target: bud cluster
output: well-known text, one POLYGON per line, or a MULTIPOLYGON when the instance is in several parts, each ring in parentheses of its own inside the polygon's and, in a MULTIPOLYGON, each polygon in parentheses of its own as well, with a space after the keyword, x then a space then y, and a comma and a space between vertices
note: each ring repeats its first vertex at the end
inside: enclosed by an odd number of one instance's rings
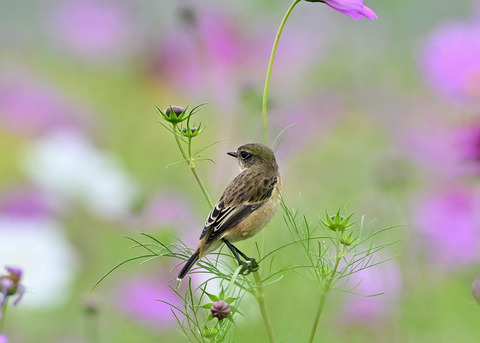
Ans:
POLYGON ((338 233, 340 243, 346 246, 350 246, 355 243, 357 239, 351 231, 348 235, 346 231, 356 223, 354 222, 350 222, 351 215, 347 217, 340 216, 340 212, 339 210, 335 216, 326 215, 326 221, 321 220, 321 222, 325 228, 338 233))

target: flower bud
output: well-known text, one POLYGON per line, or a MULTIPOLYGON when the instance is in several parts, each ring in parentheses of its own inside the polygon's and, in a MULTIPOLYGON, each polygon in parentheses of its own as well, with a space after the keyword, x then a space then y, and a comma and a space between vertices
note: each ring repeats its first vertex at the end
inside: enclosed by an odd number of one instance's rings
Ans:
POLYGON ((346 246, 350 246, 356 241, 356 237, 354 237, 352 232, 349 233, 351 234, 345 235, 342 233, 340 236, 340 243, 346 246))
POLYGON ((327 221, 321 221, 322 224, 327 228, 333 231, 338 232, 342 232, 351 227, 354 223, 349 223, 350 219, 352 215, 351 215, 347 217, 346 218, 340 215, 339 210, 335 216, 329 216, 327 213, 326 220, 327 221))
POLYGON ((472 294, 475 300, 480 304, 480 279, 476 278, 472 285, 472 294))
POLYGON ((190 116, 186 114, 186 109, 183 108, 179 106, 170 106, 164 111, 160 110, 157 106, 158 111, 163 118, 165 120, 173 124, 177 124, 185 120, 190 116))
POLYGON ((6 303, 8 297, 12 296, 16 294, 18 295, 16 299, 13 304, 16 306, 22 297, 24 292, 24 286, 20 283, 23 273, 21 269, 16 267, 6 266, 7 274, 5 275, 0 275, 0 307, 6 303))
POLYGON ((181 115, 185 110, 185 109, 179 106, 170 106, 165 110, 165 114, 169 117, 171 118, 172 111, 176 118, 180 117, 181 115))
POLYGON ((221 320, 228 317, 231 312, 231 310, 230 306, 226 301, 222 300, 218 300, 213 303, 210 310, 211 310, 212 316, 218 319, 219 320, 221 320))

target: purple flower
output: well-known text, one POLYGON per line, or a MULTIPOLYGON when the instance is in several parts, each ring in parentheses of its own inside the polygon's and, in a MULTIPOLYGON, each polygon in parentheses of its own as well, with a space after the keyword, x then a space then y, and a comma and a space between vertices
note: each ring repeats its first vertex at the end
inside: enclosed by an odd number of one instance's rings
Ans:
POLYGON ((153 327, 159 327, 171 325, 175 323, 175 319, 172 313, 172 307, 161 301, 164 301, 180 308, 183 306, 178 297, 172 290, 157 280, 152 280, 139 278, 135 278, 123 282, 121 287, 117 293, 117 297, 116 302, 121 310, 128 316, 146 324, 153 324, 153 327))
POLYGON ((55 26, 53 28, 55 35, 55 39, 63 43, 63 47, 76 56, 79 56, 87 60, 109 59, 130 53, 129 49, 137 43, 132 39, 134 35, 131 14, 131 9, 122 1, 72 0, 59 2, 58 8, 54 10, 53 22, 55 26))
POLYGON ((463 175, 480 174, 480 122, 470 123, 458 128, 453 128, 443 124, 434 118, 427 118, 422 125, 418 125, 414 131, 410 130, 403 139, 407 153, 412 155, 419 164, 430 168, 434 172, 431 176, 431 179, 440 177, 444 179, 449 179, 463 175))
POLYGON ((352 291, 362 295, 347 295, 345 303, 342 310, 341 321, 347 321, 351 323, 361 323, 367 326, 375 326, 379 324, 395 311, 402 287, 402 282, 400 270, 397 264, 391 260, 373 267, 365 269, 351 275, 349 279, 349 285, 353 288, 352 291), (382 294, 375 296, 370 295, 382 294))
POLYGON ((23 296, 25 290, 21 282, 23 272, 19 267, 6 266, 7 274, 3 275, 0 275, 0 294, 2 298, 0 300, 0 308, 4 306, 10 296, 17 295, 17 297, 13 303, 15 306, 19 303, 23 296))
POLYGON ((0 193, 0 214, 7 217, 20 219, 24 218, 39 219, 48 217, 52 214, 53 206, 52 202, 45 192, 35 189, 24 187, 0 193))
POLYGON ((8 339, 5 335, 1 334, 0 335, 0 343, 8 343, 8 339))
POLYGON ((0 81, 0 123, 6 126, 10 129, 22 132, 37 134, 61 128, 75 128, 82 124, 81 119, 77 110, 72 110, 74 104, 69 104, 53 89, 49 85, 24 77, 12 76, 14 77, 3 77, 0 81))
POLYGON ((458 162, 464 167, 465 171, 474 174, 480 174, 480 122, 470 124, 462 128, 457 130, 454 135, 455 151, 457 151, 458 162))
POLYGON ((218 98, 218 102, 225 102, 252 78, 256 78, 263 74, 259 68, 262 64, 270 46, 270 36, 268 44, 258 44, 260 34, 250 38, 231 15, 223 12, 207 10, 194 16, 188 25, 176 25, 162 37, 156 49, 154 59, 151 63, 152 74, 163 85, 168 88, 177 87, 183 92, 187 91, 203 94, 207 91, 211 91, 218 98))
POLYGON ((455 104, 461 105, 472 106, 477 109, 480 105, 480 24, 460 23, 450 23, 442 26, 435 30, 426 41, 423 51, 421 64, 428 84, 438 93, 440 97, 448 99, 455 104))
POLYGON ((477 234, 480 226, 478 218, 479 208, 479 204, 473 193, 463 188, 455 188, 427 197, 418 208, 416 215, 416 223, 421 237, 424 243, 422 245, 426 250, 431 260, 435 266, 446 267, 457 267, 460 265, 475 262, 479 256, 479 238, 477 234))
POLYGON ((360 19, 364 17, 372 20, 378 18, 374 11, 367 7, 363 5, 364 0, 305 0, 311 2, 322 2, 327 4, 327 5, 335 10, 345 14, 356 20, 360 19))

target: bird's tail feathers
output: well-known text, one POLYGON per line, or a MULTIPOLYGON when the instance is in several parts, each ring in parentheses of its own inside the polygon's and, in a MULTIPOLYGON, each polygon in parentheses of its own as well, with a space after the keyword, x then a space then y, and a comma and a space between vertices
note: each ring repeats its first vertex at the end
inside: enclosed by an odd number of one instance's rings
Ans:
POLYGON ((199 258, 199 250, 197 249, 192 255, 189 259, 185 264, 182 269, 178 275, 177 279, 180 281, 185 277, 194 265, 195 265, 199 258))

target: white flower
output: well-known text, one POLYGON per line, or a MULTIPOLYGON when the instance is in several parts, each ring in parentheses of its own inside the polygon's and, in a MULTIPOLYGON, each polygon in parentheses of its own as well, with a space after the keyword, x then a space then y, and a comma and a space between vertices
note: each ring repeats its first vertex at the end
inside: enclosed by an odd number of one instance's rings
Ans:
POLYGON ((93 214, 103 217, 117 218, 128 213, 136 193, 136 188, 133 181, 121 167, 116 159, 111 156, 101 152, 90 143, 87 138, 74 131, 57 131, 34 143, 27 151, 23 159, 23 166, 26 174, 39 186, 67 199, 82 201, 93 214))
POLYGON ((4 215, 0 217, 0 266, 9 265, 20 267, 23 271, 22 283, 25 287, 26 291, 22 301, 22 306, 41 307, 53 307, 61 304, 68 298, 68 289, 76 274, 78 267, 78 260, 73 247, 64 236, 58 223, 49 219, 25 219, 13 218, 4 215))

